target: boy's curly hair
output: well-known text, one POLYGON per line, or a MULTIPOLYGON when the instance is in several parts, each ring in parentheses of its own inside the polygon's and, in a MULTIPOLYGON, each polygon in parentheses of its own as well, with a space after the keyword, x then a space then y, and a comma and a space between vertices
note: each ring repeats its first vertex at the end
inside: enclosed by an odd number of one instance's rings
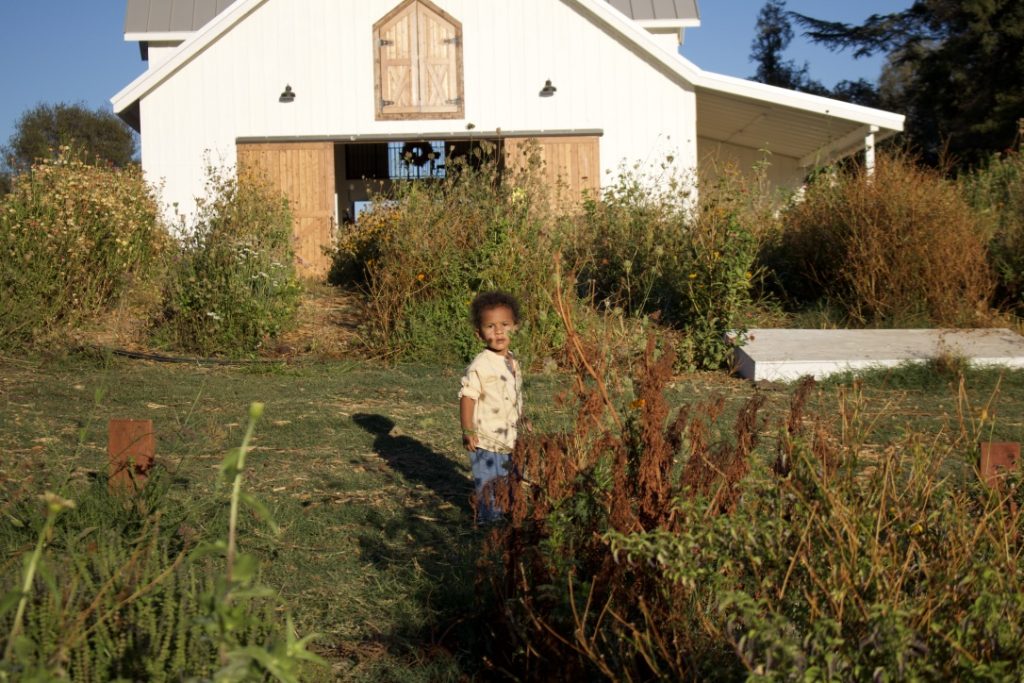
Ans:
POLYGON ((512 295, 506 292, 497 290, 478 293, 471 303, 471 320, 475 329, 479 329, 482 322, 482 315, 484 311, 499 307, 506 307, 510 309, 516 324, 520 323, 520 313, 518 300, 512 295))

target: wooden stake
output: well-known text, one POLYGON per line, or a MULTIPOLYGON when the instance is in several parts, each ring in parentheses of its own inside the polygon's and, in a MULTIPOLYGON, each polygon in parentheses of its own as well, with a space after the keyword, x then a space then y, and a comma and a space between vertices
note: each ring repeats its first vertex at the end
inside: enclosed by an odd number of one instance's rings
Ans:
POLYGON ((155 436, 151 420, 116 419, 108 421, 109 487, 120 492, 138 492, 144 485, 155 458, 155 436))
POLYGON ((996 487, 1000 485, 1001 478, 1006 472, 1015 471, 1019 468, 1021 447, 1018 442, 981 442, 980 463, 979 468, 982 479, 989 487, 996 487))

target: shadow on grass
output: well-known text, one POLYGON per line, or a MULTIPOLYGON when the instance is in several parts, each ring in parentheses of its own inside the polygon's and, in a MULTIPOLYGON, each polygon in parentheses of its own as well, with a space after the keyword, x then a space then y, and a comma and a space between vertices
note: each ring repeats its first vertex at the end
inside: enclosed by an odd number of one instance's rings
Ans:
POLYGON ((337 644, 345 657, 360 662, 348 675, 354 680, 457 680, 478 672, 482 633, 476 621, 478 608, 474 578, 481 534, 472 528, 470 498, 472 483, 454 461, 411 436, 393 435, 394 420, 380 414, 354 414, 351 420, 374 436, 372 447, 375 453, 410 484, 423 486, 449 504, 440 510, 433 495, 424 490, 408 492, 400 510, 371 509, 357 538, 361 558, 376 567, 381 589, 403 599, 385 608, 387 625, 375 639, 337 644), (386 656, 373 656, 374 648, 381 648, 386 656))
POLYGON ((391 434, 395 424, 393 420, 383 415, 359 413, 352 416, 352 421, 375 436, 372 449, 393 469, 411 483, 425 485, 446 501, 456 506, 465 513, 470 511, 471 482, 447 456, 433 450, 417 439, 403 435, 395 436, 391 434))

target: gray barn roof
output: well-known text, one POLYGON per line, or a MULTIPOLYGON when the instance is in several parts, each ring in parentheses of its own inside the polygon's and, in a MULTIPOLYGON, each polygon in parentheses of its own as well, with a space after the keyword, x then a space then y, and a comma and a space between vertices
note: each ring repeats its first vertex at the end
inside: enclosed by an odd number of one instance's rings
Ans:
MULTIPOLYGON (((234 2, 234 0, 127 0, 125 24, 125 33, 168 33, 191 32, 199 29, 234 2)), ((606 0, 614 7, 626 15, 637 21, 658 20, 699 19, 696 0, 606 0)))
POLYGON ((234 2, 234 0, 127 0, 127 6, 125 22, 125 33, 164 33, 191 32, 199 29, 234 2))
POLYGON ((696 0, 607 0, 611 5, 627 16, 637 21, 660 20, 695 20, 700 18, 696 0))

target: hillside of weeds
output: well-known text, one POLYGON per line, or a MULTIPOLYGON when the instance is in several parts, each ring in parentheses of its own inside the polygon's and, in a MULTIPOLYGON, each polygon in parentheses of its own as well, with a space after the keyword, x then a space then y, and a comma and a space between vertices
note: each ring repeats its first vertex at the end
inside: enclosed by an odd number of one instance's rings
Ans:
POLYGON ((466 302, 484 288, 512 290, 526 305, 519 346, 530 361, 550 359, 563 341, 552 303, 552 277, 558 269, 573 280, 571 301, 581 328, 594 328, 602 315, 621 318, 624 344, 635 357, 642 346, 643 331, 652 323, 674 332, 679 368, 716 368, 727 364, 731 353, 723 334, 750 326, 957 327, 1004 325, 1019 314, 1020 200, 1022 182, 1019 155, 1010 155, 956 182, 902 154, 881 155, 872 175, 855 163, 819 171, 799 193, 780 192, 766 182, 767 162, 748 175, 726 166, 703 178, 676 177, 623 168, 598 196, 568 205, 541 177, 536 163, 505 174, 499 159, 485 149, 478 164, 453 164, 446 178, 403 184, 377 198, 376 209, 341 231, 334 261, 333 281, 362 290, 370 307, 362 340, 373 355, 410 359, 447 358, 462 361, 470 355, 476 341, 465 323, 466 302))
POLYGON ((56 159, 39 163, 16 179, 11 192, 0 199, 0 349, 12 349, 27 344, 45 345, 60 340, 139 287, 151 269, 157 268, 169 244, 156 219, 156 201, 138 169, 88 165, 78 158, 72 150, 64 148, 56 159))
POLYGON ((362 289, 369 305, 363 340, 372 354, 411 360, 444 359, 462 362, 478 347, 474 334, 465 322, 468 303, 478 291, 497 288, 513 292, 523 305, 523 321, 516 348, 529 362, 552 360, 565 339, 551 296, 555 273, 565 272, 576 285, 567 304, 575 309, 581 327, 594 328, 606 314, 622 322, 621 344, 626 355, 638 353, 643 328, 653 320, 680 332, 680 365, 713 369, 725 363, 730 352, 722 337, 726 331, 741 327, 752 306, 753 273, 767 201, 747 186, 751 182, 732 170, 701 189, 701 201, 695 205, 689 179, 654 176, 635 169, 625 169, 617 182, 598 197, 585 197, 576 204, 560 200, 559 189, 544 182, 537 155, 521 169, 507 174, 491 149, 483 148, 478 163, 450 163, 446 178, 403 184, 374 201, 375 209, 341 232, 332 273, 333 282, 362 289))
MULTIPOLYGON (((767 161, 748 174, 723 166, 703 177, 672 176, 666 169, 620 168, 598 195, 569 202, 564 192, 545 181, 538 154, 516 169, 505 169, 500 151, 482 144, 471 157, 452 160, 444 178, 395 183, 356 224, 339 228, 331 281, 361 296, 366 305, 359 337, 367 355, 394 360, 466 360, 477 343, 465 320, 467 302, 483 289, 507 289, 524 304, 518 351, 533 366, 551 365, 565 340, 551 297, 554 272, 560 271, 573 281, 571 304, 581 329, 597 328, 605 316, 619 320, 621 355, 636 358, 646 330, 653 326, 671 333, 681 370, 726 367, 732 354, 724 334, 751 326, 922 327, 1012 325, 1022 308, 1022 165, 1020 153, 1009 153, 954 181, 902 154, 880 156, 873 176, 854 163, 816 171, 799 193, 781 192, 766 182, 767 161)), ((94 339, 112 317, 131 317, 140 349, 202 356, 251 357, 267 353, 295 328, 302 292, 294 267, 288 204, 257 177, 236 178, 229 169, 208 168, 206 191, 193 214, 167 226, 158 218, 157 197, 136 170, 84 165, 68 150, 15 178, 12 192, 0 199, 0 348, 60 349, 94 339)))

